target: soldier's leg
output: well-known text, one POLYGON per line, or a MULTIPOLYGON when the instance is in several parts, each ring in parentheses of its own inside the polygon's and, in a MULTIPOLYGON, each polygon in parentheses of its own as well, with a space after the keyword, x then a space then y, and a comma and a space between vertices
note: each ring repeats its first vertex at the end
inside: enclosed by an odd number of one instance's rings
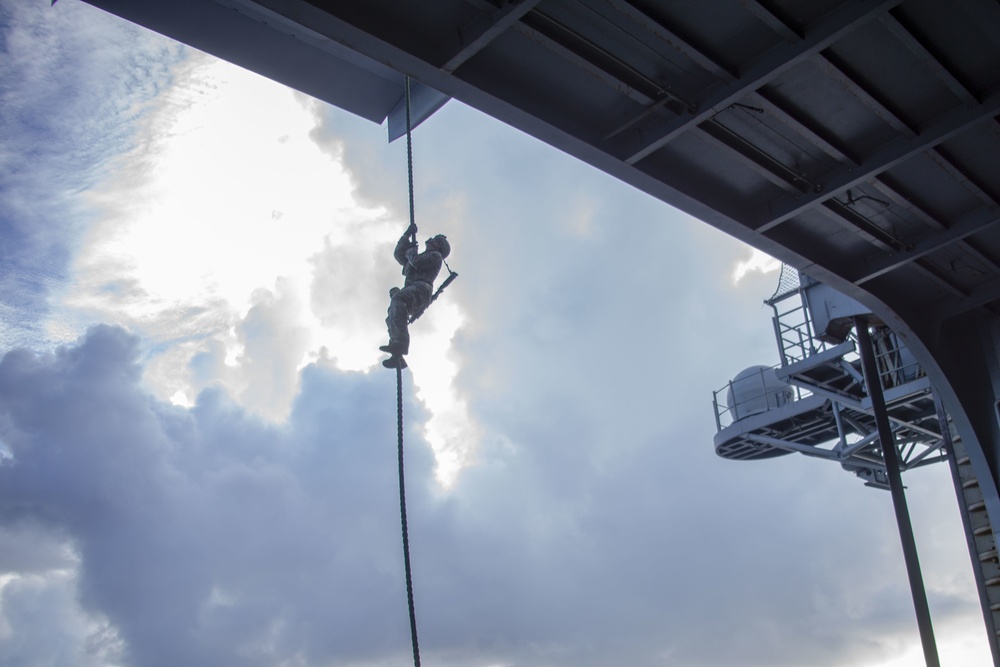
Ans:
POLYGON ((422 296, 421 291, 412 287, 404 287, 391 297, 386 320, 390 342, 384 351, 394 354, 408 354, 409 340, 408 325, 410 315, 419 304, 422 296))

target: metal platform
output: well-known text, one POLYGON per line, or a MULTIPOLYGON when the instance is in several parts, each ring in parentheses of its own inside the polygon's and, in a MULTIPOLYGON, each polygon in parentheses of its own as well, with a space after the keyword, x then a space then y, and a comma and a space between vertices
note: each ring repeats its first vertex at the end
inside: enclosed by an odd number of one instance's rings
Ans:
MULTIPOLYGON (((723 458, 738 460, 760 460, 794 452, 835 461, 864 480, 867 485, 885 486, 885 465, 876 433, 874 410, 865 385, 854 339, 848 336, 841 342, 826 340, 816 331, 808 304, 809 285, 799 286, 767 301, 774 311, 774 330, 783 365, 744 373, 713 394, 718 432, 714 439, 716 453, 723 458)), ((942 437, 930 382, 911 354, 888 329, 880 335, 878 360, 882 388, 900 459, 902 470, 945 460, 942 437)))
POLYGON ((924 371, 900 338, 861 304, 783 266, 778 291, 764 302, 772 308, 775 337, 782 363, 779 367, 754 366, 746 370, 713 395, 717 429, 714 442, 717 455, 732 460, 761 460, 795 452, 836 462, 863 480, 866 485, 891 491, 927 666, 939 665, 932 626, 903 488, 902 472, 932 463, 949 461, 994 659, 1000 658, 1000 558, 988 508, 968 453, 924 371))

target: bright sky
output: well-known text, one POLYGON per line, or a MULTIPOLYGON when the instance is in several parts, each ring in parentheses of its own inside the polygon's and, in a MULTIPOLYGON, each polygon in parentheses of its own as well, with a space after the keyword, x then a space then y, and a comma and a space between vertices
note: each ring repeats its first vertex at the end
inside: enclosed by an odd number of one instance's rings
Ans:
MULTIPOLYGON (((380 367, 387 290, 401 280, 391 247, 406 225, 405 144, 387 144, 381 128, 115 19, 75 0, 0 3, 0 294, 0 453, 0 663, 15 665, 404 665, 410 660, 395 482, 395 374, 380 367)), ((413 329, 409 371, 405 372, 409 517, 422 654, 426 665, 720 665, 913 667, 923 662, 889 500, 830 464, 793 456, 757 464, 730 463, 714 456, 711 393, 747 366, 777 361, 765 299, 778 279, 773 260, 471 109, 452 101, 415 132, 418 238, 447 233, 459 279, 413 329)), ((908 473, 908 492, 943 665, 988 664, 990 659, 948 471, 939 466, 908 473)))

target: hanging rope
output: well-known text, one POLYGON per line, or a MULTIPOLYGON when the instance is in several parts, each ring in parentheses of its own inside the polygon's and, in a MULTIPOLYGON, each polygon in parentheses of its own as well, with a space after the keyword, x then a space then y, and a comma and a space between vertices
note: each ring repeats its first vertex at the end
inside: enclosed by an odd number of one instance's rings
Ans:
MULTIPOLYGON (((398 446, 398 473, 402 540, 406 588, 414 665, 420 667, 420 662, 410 559, 405 494, 402 394, 402 364, 396 365, 397 386, 397 424, 398 446)), ((406 125, 410 223, 414 224, 414 197, 412 155, 410 104, 410 78, 406 76, 405 84, 406 125)))
MULTIPOLYGON (((412 228, 415 224, 414 187, 412 152, 412 134, 410 92, 410 78, 406 75, 404 92, 405 102, 408 182, 409 200, 409 222, 412 228)), ((450 274, 432 296, 429 302, 417 312, 411 315, 409 319, 410 324, 416 321, 423 313, 438 297, 458 276, 457 272, 452 271, 446 262, 443 263, 450 274)), ((410 238, 411 242, 416 242, 416 235, 412 234, 410 238)))
POLYGON ((415 667, 420 667, 420 662, 412 581, 408 534, 405 496, 403 434, 402 387, 402 368, 398 365, 396 369, 397 381, 397 424, 398 446, 398 466, 400 509, 406 590, 407 596, 412 647, 415 667))
MULTIPOLYGON (((404 94, 405 100, 406 122, 407 161, 408 177, 409 207, 409 222, 411 226, 415 224, 414 187, 413 171, 412 150, 411 106, 410 91, 410 79, 407 75, 405 78, 405 89, 404 94)), ((415 234, 410 238, 415 241, 415 234)))

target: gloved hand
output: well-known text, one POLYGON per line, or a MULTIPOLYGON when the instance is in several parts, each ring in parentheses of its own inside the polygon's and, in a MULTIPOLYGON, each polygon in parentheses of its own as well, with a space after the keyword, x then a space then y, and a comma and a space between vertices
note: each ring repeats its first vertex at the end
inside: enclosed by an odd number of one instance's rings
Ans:
POLYGON ((406 230, 402 236, 411 236, 417 234, 418 229, 415 223, 411 223, 406 230))

